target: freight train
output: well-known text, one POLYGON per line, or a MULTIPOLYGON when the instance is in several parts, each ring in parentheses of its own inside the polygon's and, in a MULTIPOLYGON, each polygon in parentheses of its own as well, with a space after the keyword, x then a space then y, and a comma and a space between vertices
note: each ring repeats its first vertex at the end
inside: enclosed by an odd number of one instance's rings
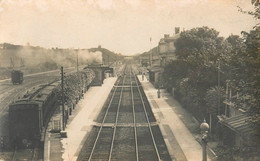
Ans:
MULTIPOLYGON (((21 97, 9 105, 9 137, 12 145, 19 148, 23 148, 40 143, 43 143, 45 134, 45 129, 47 129, 48 122, 50 117, 56 108, 59 106, 61 98, 61 88, 60 81, 56 81, 45 85, 41 85, 36 88, 34 88, 30 91, 28 91, 21 97)), ((78 98, 81 93, 83 86, 88 88, 95 76, 93 70, 86 69, 80 72, 68 75, 64 81, 64 93, 66 101, 74 100, 78 98)))
POLYGON ((58 86, 59 82, 57 81, 46 85, 42 85, 37 88, 35 88, 29 92, 26 92, 23 97, 17 100, 9 106, 9 120, 10 134, 10 138, 14 145, 19 146, 17 147, 32 145, 36 141, 40 139, 44 131, 44 127, 46 126, 47 122, 47 117, 55 106, 57 102, 57 97, 53 90, 58 86))

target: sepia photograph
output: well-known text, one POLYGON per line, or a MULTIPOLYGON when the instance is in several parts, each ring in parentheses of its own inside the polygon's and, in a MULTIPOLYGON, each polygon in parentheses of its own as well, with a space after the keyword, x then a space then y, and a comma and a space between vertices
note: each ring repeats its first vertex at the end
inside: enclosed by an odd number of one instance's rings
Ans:
POLYGON ((0 0, 0 161, 260 161, 260 0, 254 0, 0 0))

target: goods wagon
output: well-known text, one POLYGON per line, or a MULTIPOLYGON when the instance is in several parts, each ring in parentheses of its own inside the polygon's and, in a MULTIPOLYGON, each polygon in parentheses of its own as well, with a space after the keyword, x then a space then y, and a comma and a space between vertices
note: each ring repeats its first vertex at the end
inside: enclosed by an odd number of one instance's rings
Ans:
POLYGON ((18 146, 27 146, 39 140, 43 134, 46 123, 47 125, 48 117, 53 110, 55 105, 57 101, 57 98, 53 90, 55 88, 58 86, 59 82, 57 81, 46 85, 42 85, 37 88, 35 88, 29 92, 28 92, 21 98, 17 100, 13 103, 9 105, 9 120, 10 134, 10 138, 14 145, 18 146))
MULTIPOLYGON (((25 93, 22 97, 18 99, 14 102, 9 105, 9 133, 10 141, 16 146, 22 148, 31 144, 32 145, 35 143, 40 143, 44 142, 45 130, 47 127, 49 119, 53 112, 60 103, 61 97, 61 81, 57 81, 44 85, 39 86, 25 93)), ((64 93, 65 103, 73 103, 81 96, 84 88, 89 87, 95 76, 95 74, 92 70, 84 69, 82 71, 68 75, 64 80, 64 93)))
POLYGON ((21 84, 23 81, 23 72, 22 72, 19 70, 13 70, 11 73, 11 80, 13 84, 21 84))

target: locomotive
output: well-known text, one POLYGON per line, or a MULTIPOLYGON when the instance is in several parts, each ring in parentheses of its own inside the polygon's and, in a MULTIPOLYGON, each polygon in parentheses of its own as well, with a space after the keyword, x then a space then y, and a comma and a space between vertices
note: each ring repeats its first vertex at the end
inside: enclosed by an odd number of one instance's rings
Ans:
POLYGON ((61 82, 57 81, 46 85, 41 85, 37 88, 35 88, 29 92, 28 92, 21 98, 20 98, 10 105, 9 106, 9 124, 10 138, 14 145, 19 147, 32 144, 36 141, 40 140, 40 139, 44 134, 44 130, 47 124, 47 119, 49 115, 50 117, 50 112, 54 109, 57 102, 57 97, 53 91, 56 86, 61 82))

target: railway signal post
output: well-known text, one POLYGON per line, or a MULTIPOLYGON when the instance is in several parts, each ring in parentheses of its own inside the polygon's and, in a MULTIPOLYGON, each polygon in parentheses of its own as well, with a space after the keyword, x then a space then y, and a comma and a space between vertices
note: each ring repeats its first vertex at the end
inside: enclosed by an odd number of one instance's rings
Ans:
POLYGON ((65 128, 65 124, 64 111, 64 77, 63 66, 61 66, 61 82, 62 90, 61 88, 62 92, 61 90, 62 96, 62 129, 64 132, 65 128))

